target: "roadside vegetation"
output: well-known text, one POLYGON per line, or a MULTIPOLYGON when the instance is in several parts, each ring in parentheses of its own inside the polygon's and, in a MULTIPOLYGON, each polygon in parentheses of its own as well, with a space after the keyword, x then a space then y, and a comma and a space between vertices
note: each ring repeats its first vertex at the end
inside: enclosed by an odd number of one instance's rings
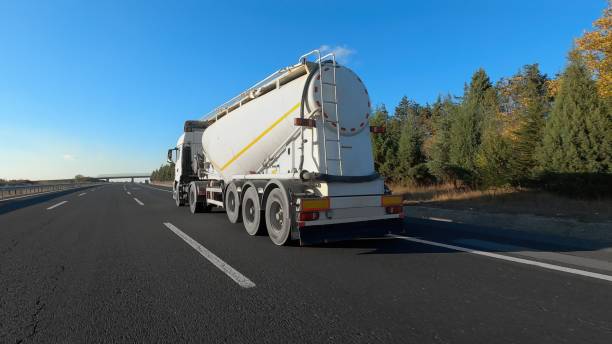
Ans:
POLYGON ((375 109, 370 124, 386 127, 386 133, 373 136, 375 167, 397 193, 405 193, 408 201, 413 200, 411 193, 431 194, 431 198, 418 201, 434 201, 480 197, 484 195, 505 195, 536 190, 543 190, 576 198, 609 198, 612 193, 612 52, 612 7, 610 2, 602 17, 594 22, 594 31, 586 33, 576 41, 575 48, 569 53, 566 67, 560 74, 552 77, 542 73, 537 64, 524 65, 517 73, 493 83, 483 68, 475 71, 462 96, 440 96, 435 103, 421 105, 404 96, 391 114, 383 103, 375 109))
POLYGON ((152 182, 155 181, 173 181, 174 179, 174 164, 164 164, 157 169, 152 172, 150 179, 152 182))

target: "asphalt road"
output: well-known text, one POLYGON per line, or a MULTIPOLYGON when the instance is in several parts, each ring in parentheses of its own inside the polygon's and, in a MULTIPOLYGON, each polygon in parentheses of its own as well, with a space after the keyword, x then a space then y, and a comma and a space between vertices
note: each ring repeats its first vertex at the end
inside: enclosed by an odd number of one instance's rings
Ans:
POLYGON ((525 242, 510 242, 456 230, 451 223, 408 220, 409 238, 366 239, 311 247, 275 247, 266 236, 249 237, 240 224, 230 225, 223 212, 191 215, 186 207, 176 208, 169 192, 138 184, 111 184, 97 187, 0 203, 0 343, 192 342, 197 343, 320 343, 612 343, 612 265, 604 252, 575 252, 566 248, 524 249, 537 244, 525 242))

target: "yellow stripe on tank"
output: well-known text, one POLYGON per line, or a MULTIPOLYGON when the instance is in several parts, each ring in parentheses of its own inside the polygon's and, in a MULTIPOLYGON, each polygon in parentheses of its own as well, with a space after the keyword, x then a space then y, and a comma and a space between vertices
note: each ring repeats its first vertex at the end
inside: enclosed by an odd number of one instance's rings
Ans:
POLYGON ((279 118, 271 125, 261 133, 253 140, 247 145, 243 148, 227 162, 222 166, 221 171, 225 170, 228 167, 243 154, 267 134, 276 126, 281 122, 294 111, 299 108, 301 102, 299 102, 279 118))

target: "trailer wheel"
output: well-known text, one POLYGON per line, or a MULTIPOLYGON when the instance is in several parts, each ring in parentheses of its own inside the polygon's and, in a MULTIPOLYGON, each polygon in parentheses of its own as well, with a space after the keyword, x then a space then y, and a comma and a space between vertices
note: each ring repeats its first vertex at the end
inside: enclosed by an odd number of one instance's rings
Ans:
POLYGON ((190 212, 193 214, 203 212, 205 207, 205 202, 200 201, 200 202, 197 201, 198 197, 197 192, 197 188, 195 184, 196 183, 190 183, 189 190, 189 197, 188 197, 190 212))
POLYGON ((247 233, 252 236, 258 235, 262 232, 261 230, 263 221, 261 221, 261 207, 257 191, 254 187, 249 187, 243 195, 242 206, 242 216, 243 224, 245 228, 247 233))
POLYGON ((266 200, 265 213, 266 225, 269 236, 273 243, 280 246, 289 243, 291 224, 288 201, 283 192, 283 191, 277 188, 271 191, 266 200))
POLYGON ((225 193, 225 207, 228 218, 231 223, 238 223, 241 219, 241 211, 240 200, 237 189, 236 185, 232 181, 228 186, 225 193))

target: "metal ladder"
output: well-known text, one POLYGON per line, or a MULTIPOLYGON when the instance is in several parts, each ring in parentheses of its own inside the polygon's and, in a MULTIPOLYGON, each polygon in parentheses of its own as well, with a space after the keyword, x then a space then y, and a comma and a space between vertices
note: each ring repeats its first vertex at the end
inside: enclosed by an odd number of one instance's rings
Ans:
POLYGON ((343 176, 342 154, 340 118, 338 104, 337 89, 336 68, 337 66, 335 54, 331 53, 321 56, 320 50, 314 50, 300 57, 300 62, 305 62, 308 56, 313 55, 317 57, 316 62, 319 68, 319 99, 321 106, 321 112, 323 144, 325 167, 325 173, 329 175, 329 165, 330 161, 337 163, 337 170, 339 175, 343 176), (332 82, 324 81, 324 68, 330 63, 323 63, 327 58, 331 59, 332 78, 332 82), (335 138, 327 139, 325 123, 330 123, 336 130, 335 138), (336 145, 337 151, 337 157, 328 157, 327 144, 332 142, 336 145), (332 87, 333 91, 333 100, 325 100, 323 95, 324 91, 324 85, 332 87), (326 104, 334 107, 334 119, 325 117, 326 104))

